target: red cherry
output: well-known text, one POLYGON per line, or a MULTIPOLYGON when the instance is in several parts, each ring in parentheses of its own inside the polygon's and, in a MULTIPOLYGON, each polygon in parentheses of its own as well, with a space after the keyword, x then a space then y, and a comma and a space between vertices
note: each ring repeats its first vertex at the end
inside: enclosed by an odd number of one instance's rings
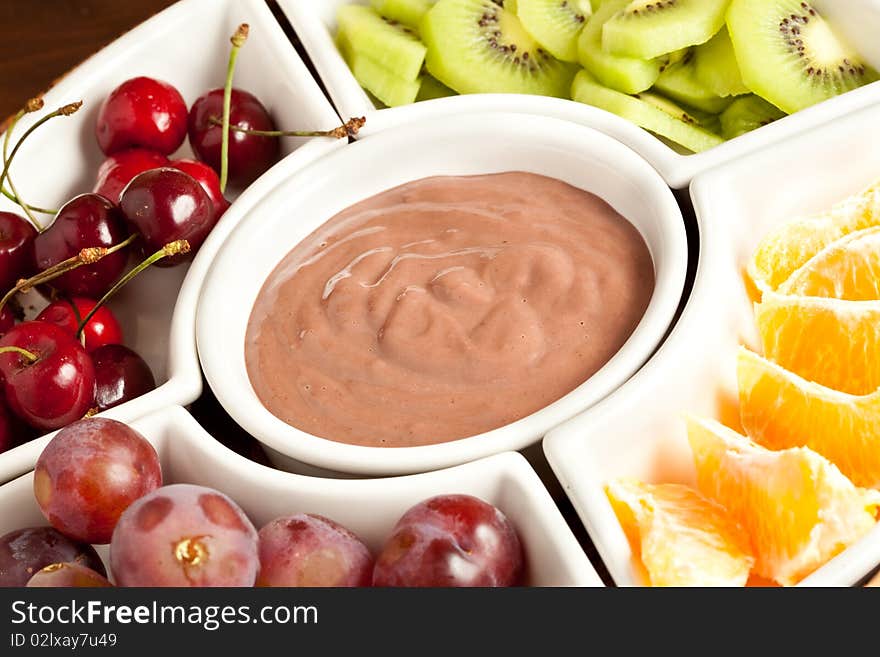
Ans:
POLYGON ((189 174, 199 182, 213 203, 218 220, 228 208, 230 204, 221 191, 219 176, 211 167, 200 161, 191 159, 178 159, 170 162, 170 166, 189 174))
POLYGON ((13 448, 18 444, 23 432, 23 428, 21 422, 11 411, 2 395, 0 395, 0 453, 13 448))
POLYGON ((101 165, 99 169, 96 183, 93 191, 117 204, 122 192, 131 179, 141 172, 158 167, 168 166, 168 159, 160 153, 142 148, 124 150, 107 157, 101 165))
POLYGON ((15 316, 9 304, 5 304, 0 312, 0 337, 10 330, 15 324, 15 316))
POLYGON ((91 355, 94 363, 96 381, 95 392, 95 403, 99 411, 103 411, 145 394, 156 388, 154 376, 146 362, 134 351, 120 344, 109 344, 95 350, 91 355))
POLYGON ((34 241, 38 233, 31 224, 21 216, 8 212, 0 212, 0 296, 13 287, 19 279, 29 277, 35 272, 36 268, 34 257, 34 241))
POLYGON ((122 212, 133 231, 140 233, 148 253, 157 251, 170 242, 187 239, 191 248, 189 253, 162 259, 157 266, 172 266, 191 259, 215 224, 216 218, 212 202, 202 187, 192 176, 174 168, 161 168, 144 172, 135 177, 126 188, 120 201, 122 212))
POLYGON ((83 417, 90 409, 93 402, 95 379, 92 361, 81 344, 66 331, 55 325, 44 322, 30 321, 19 324, 0 339, 0 349, 13 346, 31 353, 37 360, 33 360, 20 353, 12 351, 0 353, 0 372, 7 401, 13 412, 32 426, 44 430, 57 429, 83 417))
MULTIPOLYGON (((228 174, 230 184, 241 187, 248 185, 274 163, 280 156, 280 142, 278 138, 252 135, 236 131, 229 131, 228 174)), ((220 88, 208 92, 195 101, 189 112, 188 129, 190 143, 197 157, 219 173, 221 166, 222 127, 211 122, 212 117, 222 118, 224 89, 220 88)), ((276 130, 274 122, 266 109, 256 97, 245 91, 233 89, 231 96, 230 125, 249 130, 276 130)))
POLYGON ((124 82, 111 92, 101 105, 98 113, 95 132, 98 143, 104 153, 110 155, 127 148, 138 147, 150 149, 166 155, 173 153, 182 143, 186 135, 187 109, 181 94, 170 84, 147 77, 137 77, 124 82))
MULTIPOLYGON (((36 321, 48 322, 57 325, 75 337, 79 324, 98 303, 94 300, 83 297, 75 297, 71 299, 59 299, 50 304, 36 317, 36 321)), ((85 350, 90 353, 102 346, 110 344, 122 344, 123 338, 121 326, 109 308, 105 306, 101 306, 92 317, 84 328, 83 333, 85 350)))
MULTIPOLYGON (((62 207, 52 225, 35 239, 35 252, 38 269, 43 270, 62 261, 75 256, 85 247, 109 247, 125 240, 128 234, 121 214, 116 206, 105 198, 96 194, 84 194, 74 198, 62 207)), ((119 277, 126 265, 128 258, 127 250, 123 249, 103 258, 94 264, 83 266, 62 275, 50 284, 65 294, 100 298, 119 277)))

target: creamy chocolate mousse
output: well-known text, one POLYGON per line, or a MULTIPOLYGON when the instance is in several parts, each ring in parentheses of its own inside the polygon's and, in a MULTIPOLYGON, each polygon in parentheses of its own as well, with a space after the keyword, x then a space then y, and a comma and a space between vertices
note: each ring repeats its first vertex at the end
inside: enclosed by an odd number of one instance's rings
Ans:
POLYGON ((433 444, 475 435, 520 419, 561 398, 591 377, 620 349, 642 318, 655 288, 651 253, 637 229, 599 197, 555 179, 529 173, 515 172, 465 177, 436 177, 411 182, 356 204, 332 218, 294 248, 267 279, 252 309, 245 344, 246 366, 256 395, 270 412, 291 425, 316 436, 355 445, 397 447, 433 444))

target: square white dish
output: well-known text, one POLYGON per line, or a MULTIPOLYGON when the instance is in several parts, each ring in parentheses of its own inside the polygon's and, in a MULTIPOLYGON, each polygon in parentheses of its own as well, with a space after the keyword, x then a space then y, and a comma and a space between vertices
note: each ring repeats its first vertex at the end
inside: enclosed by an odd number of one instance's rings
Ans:
MULTIPOLYGON (((300 512, 319 514, 331 518, 356 533, 376 555, 398 519, 408 508, 431 496, 455 493, 474 495, 500 508, 514 524, 523 545, 527 564, 526 584, 532 586, 603 586, 600 579, 538 477, 520 454, 506 453, 438 472, 388 479, 358 480, 328 480, 301 476, 267 468, 238 455, 217 442, 182 407, 169 407, 130 423, 159 451, 165 483, 190 483, 214 488, 230 496, 242 507, 257 528, 278 517, 300 512)), ((32 471, 0 487, 0 535, 23 527, 47 525, 33 496, 33 475, 32 471)), ((99 546, 98 551, 107 562, 108 546, 99 546)))
MULTIPOLYGON (((546 456, 574 505, 617 585, 635 585, 642 582, 633 567, 631 550, 603 490, 603 484, 617 477, 630 476, 654 483, 667 482, 693 483, 693 465, 683 419, 685 411, 723 419, 736 410, 736 351, 741 342, 757 350, 754 316, 741 273, 755 246, 771 227, 788 219, 825 210, 880 178, 880 134, 876 129, 880 111, 880 105, 856 112, 811 134, 805 134, 695 178, 691 190, 700 229, 700 255, 694 290, 675 329, 653 359, 621 389, 597 406, 549 433, 544 442, 546 456)), ((880 524, 865 537, 802 581, 803 586, 853 586, 880 564, 880 524)))
MULTIPOLYGON (((535 96, 488 94, 443 98, 390 109, 377 109, 355 79, 334 44, 337 7, 346 4, 368 4, 369 0, 277 0, 303 44, 337 109, 343 117, 366 116, 368 122, 360 134, 365 137, 391 126, 408 122, 478 111, 499 111, 528 113, 552 116, 595 128, 612 136, 638 152, 656 168, 672 188, 685 188, 695 175, 776 143, 788 137, 814 129, 858 109, 880 101, 880 81, 802 111, 700 154, 683 154, 628 121, 610 113, 573 101, 535 96)), ((875 69, 880 69, 880 2, 876 0, 813 0, 815 7, 832 20, 834 26, 875 69)))
MULTIPOLYGON (((122 81, 138 75, 146 75, 172 82, 190 105, 204 91, 224 84, 229 37, 240 22, 250 22, 251 37, 239 56, 235 84, 259 96, 280 126, 327 130, 338 124, 338 117, 262 0, 184 0, 143 23, 71 71, 45 95, 45 111, 81 99, 86 103, 73 117, 55 119, 31 136, 13 163, 14 182, 25 200, 54 208, 75 195, 91 190, 102 156, 94 137, 95 116, 103 98, 122 81)), ((108 416, 127 421, 166 405, 192 403, 203 390, 195 345, 194 326, 197 295, 208 263, 227 235, 259 194, 261 178, 225 214, 193 264, 164 269, 152 268, 137 278, 109 304, 123 326, 126 342, 149 363, 158 384, 154 391, 108 411, 108 416)), ((26 471, 48 439, 41 438, 0 454, 0 483, 26 471)), ((281 146, 284 155, 297 151, 286 172, 346 143, 328 139, 284 139, 281 146)), ((14 135, 20 135, 41 113, 23 118, 14 135)), ((0 209, 16 212, 17 206, 0 196, 0 209)), ((192 156, 187 142, 175 156, 192 156)))
POLYGON ((687 261, 686 234, 680 210, 662 178, 637 154, 597 131, 546 117, 517 114, 474 114, 456 118, 447 117, 425 124, 407 124, 359 141, 316 162, 280 183, 235 230, 216 257, 206 278, 198 308, 197 337, 199 356, 208 382, 222 405, 238 424, 263 443, 280 467, 297 467, 279 457, 336 472, 372 476, 407 474, 451 466, 502 451, 523 449, 541 439, 545 432, 609 394, 638 370, 665 337, 682 297, 687 261), (404 183, 431 176, 488 174, 509 171, 526 171, 558 179, 602 197, 640 231, 653 257, 656 281, 654 293, 644 317, 622 348, 591 378, 555 402, 515 422, 469 438, 415 447, 365 447, 319 438, 287 424, 265 408, 252 387, 245 360, 245 338, 250 311, 230 315, 223 310, 227 299, 235 298, 240 309, 251 309, 265 279, 295 245, 332 216, 357 202, 404 183), (380 160, 383 167, 368 168, 380 160), (293 206, 297 221, 290 220, 293 206))

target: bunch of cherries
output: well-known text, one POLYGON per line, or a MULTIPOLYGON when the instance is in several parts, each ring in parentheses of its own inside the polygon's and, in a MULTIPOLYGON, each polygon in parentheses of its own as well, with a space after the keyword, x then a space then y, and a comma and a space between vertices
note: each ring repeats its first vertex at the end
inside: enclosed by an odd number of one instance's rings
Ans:
POLYGON ((104 303, 137 274, 150 265, 175 266, 191 259, 230 204, 224 196, 227 181, 240 188, 250 183, 279 157, 279 135, 348 137, 364 123, 357 118, 334 130, 317 132, 279 132, 263 103, 247 91, 231 88, 236 56, 247 37, 247 25, 241 25, 233 36, 226 86, 203 93, 188 110, 181 94, 170 84, 146 77, 131 78, 112 91, 100 107, 95 128, 96 141, 107 157, 100 167, 93 191, 71 199, 56 213, 23 202, 10 175, 10 165, 26 137, 50 119, 75 113, 83 103, 69 104, 39 119, 9 151, 12 130, 24 114, 41 110, 43 101, 34 99, 14 117, 6 132, 0 190, 21 207, 26 216, 0 211, 0 296, 0 336, 0 452, 32 437, 33 429, 42 432, 58 429, 91 413, 103 411, 154 389, 155 379, 144 359, 124 345, 119 322, 104 303), (15 324, 23 314, 15 295, 34 289, 50 297, 49 306, 33 320, 15 324), (197 159, 169 159, 187 137, 197 159), (130 247, 148 257, 126 274, 130 247), (55 214, 53 223, 45 228, 37 218, 40 213, 55 214))
POLYGON ((237 504, 221 492, 200 486, 181 484, 163 486, 159 457, 148 441, 127 425, 109 419, 89 418, 74 423, 55 435, 38 460, 33 479, 35 497, 51 527, 21 529, 0 537, 0 586, 79 587, 111 586, 103 564, 90 544, 110 544, 110 567, 117 586, 355 587, 360 586, 512 586, 522 583, 524 554, 514 528, 500 510, 472 496, 460 495, 435 496, 409 509, 397 523, 375 562, 367 546, 354 533, 325 517, 300 513, 275 519, 258 531, 237 504))

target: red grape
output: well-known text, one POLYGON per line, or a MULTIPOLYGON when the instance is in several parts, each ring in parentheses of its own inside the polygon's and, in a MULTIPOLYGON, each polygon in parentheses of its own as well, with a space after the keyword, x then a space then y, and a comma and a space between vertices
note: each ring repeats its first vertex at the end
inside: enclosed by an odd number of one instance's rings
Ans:
POLYGON ((111 541, 111 568, 117 583, 122 586, 149 587, 249 587, 254 585, 259 567, 257 532, 242 510, 225 495, 209 488, 185 484, 177 484, 161 488, 137 501, 122 514, 111 541))
POLYGON ((89 545, 76 542, 50 527, 35 527, 12 531, 0 537, 0 587, 24 587, 36 572, 48 565, 61 562, 76 563, 87 567, 105 576, 106 571, 99 557, 93 548, 89 545))
POLYGON ((512 525, 501 511, 477 498, 464 495, 446 495, 429 499, 411 508, 398 522, 377 560, 373 576, 373 584, 377 586, 458 587, 478 587, 511 586, 519 584, 523 569, 523 556, 520 542, 512 525))
POLYGON ((357 587, 370 585, 373 563, 369 550, 352 532, 331 520, 320 516, 307 514, 298 514, 273 520, 259 531, 260 574, 257 582, 257 586, 278 587, 357 587))
POLYGON ((27 587, 64 588, 84 588, 111 587, 112 585, 103 575, 85 566, 75 563, 57 563, 48 565, 34 574, 27 583, 27 587))
POLYGON ((34 492, 42 512, 54 527, 69 536, 90 543, 108 543, 121 513, 136 500, 161 486, 162 478, 159 460, 155 450, 141 435, 123 423, 103 418, 89 418, 71 424, 55 436, 38 459, 34 476, 34 492))

